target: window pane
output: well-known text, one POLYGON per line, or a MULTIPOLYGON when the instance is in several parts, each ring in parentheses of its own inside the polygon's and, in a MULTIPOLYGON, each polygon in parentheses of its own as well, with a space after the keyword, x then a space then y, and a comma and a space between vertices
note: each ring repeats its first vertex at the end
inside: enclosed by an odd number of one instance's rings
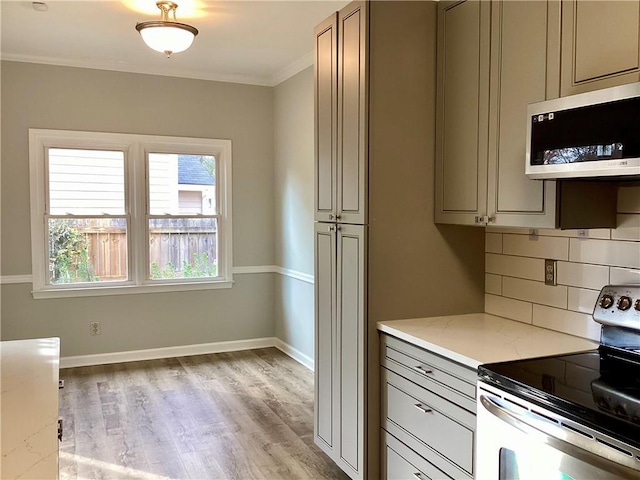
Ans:
POLYGON ((65 149, 52 149, 48 149, 49 191, 49 213, 53 215, 101 215, 105 214, 118 215, 125 215, 124 153, 120 151, 112 151, 65 149))
POLYGON ((187 215, 198 214, 211 215, 216 214, 216 162, 215 157, 206 155, 167 154, 161 153, 150 153, 148 157, 150 214, 155 215, 187 215))
POLYGON ((217 247, 217 218, 177 218, 173 219, 149 219, 150 247, 149 251, 150 279, 156 279, 214 277, 218 276, 217 247))
POLYGON ((127 281, 127 225, 126 218, 118 218, 100 219, 92 218, 54 219, 50 218, 48 224, 49 260, 49 276, 51 284, 64 284, 90 282, 127 281))

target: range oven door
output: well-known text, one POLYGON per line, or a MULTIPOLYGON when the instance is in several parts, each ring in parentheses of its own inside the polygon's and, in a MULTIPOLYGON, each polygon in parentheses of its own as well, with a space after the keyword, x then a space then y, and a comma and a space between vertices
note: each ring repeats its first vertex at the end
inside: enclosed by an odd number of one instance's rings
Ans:
POLYGON ((478 390, 476 449, 476 471, 478 480, 577 480, 596 479, 601 480, 640 479, 640 463, 632 449, 620 448, 615 440, 607 438, 608 442, 604 444, 594 436, 590 438, 583 433, 573 433, 571 422, 518 398, 510 402, 508 394, 492 392, 492 388, 480 382, 478 390))

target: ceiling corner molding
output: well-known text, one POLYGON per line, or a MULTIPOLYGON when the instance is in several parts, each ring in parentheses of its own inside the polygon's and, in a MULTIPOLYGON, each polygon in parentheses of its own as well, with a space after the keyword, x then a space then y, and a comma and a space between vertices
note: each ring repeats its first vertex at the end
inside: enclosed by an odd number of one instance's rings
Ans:
POLYGON ((115 64, 107 62, 101 62, 79 61, 62 58, 43 57, 6 53, 0 54, 0 60, 5 61, 9 61, 78 68, 113 71, 128 73, 153 75, 211 81, 273 87, 273 77, 254 76, 239 74, 224 74, 213 73, 207 74, 200 72, 184 70, 179 71, 151 68, 143 66, 134 66, 126 64, 115 64))
POLYGON ((270 84, 274 87, 297 74, 298 73, 312 65, 313 65, 313 51, 306 54, 297 60, 274 74, 271 78, 270 84))

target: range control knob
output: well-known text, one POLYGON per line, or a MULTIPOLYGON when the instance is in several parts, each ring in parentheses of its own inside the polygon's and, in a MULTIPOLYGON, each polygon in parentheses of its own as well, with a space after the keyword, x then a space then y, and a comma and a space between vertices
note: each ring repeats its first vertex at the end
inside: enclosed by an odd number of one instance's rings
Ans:
POLYGON ((631 307, 632 303, 632 301, 630 297, 626 296, 621 296, 617 303, 617 308, 622 311, 626 311, 627 310, 631 307))
POLYGON ((607 294, 603 295, 599 303, 600 307, 604 309, 608 309, 609 308, 613 305, 614 301, 613 296, 609 295, 610 294, 607 294))
POLYGON ((635 307, 634 305, 635 310, 640 312, 640 299, 638 299, 635 303, 635 307))

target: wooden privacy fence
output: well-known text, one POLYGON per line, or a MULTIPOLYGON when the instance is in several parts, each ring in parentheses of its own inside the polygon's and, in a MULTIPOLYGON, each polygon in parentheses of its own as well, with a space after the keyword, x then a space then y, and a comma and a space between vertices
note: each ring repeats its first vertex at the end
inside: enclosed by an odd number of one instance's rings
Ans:
MULTIPOLYGON (((175 271, 177 277, 182 277, 184 262, 191 265, 204 259, 210 265, 215 263, 217 250, 217 237, 215 229, 200 229, 195 232, 169 232, 159 229, 151 229, 149 243, 150 264, 158 266, 152 269, 166 273, 175 271)), ((94 230, 82 229, 88 249, 89 261, 93 267, 95 276, 101 281, 118 280, 123 280, 127 278, 127 242, 125 230, 118 228, 94 230)))

